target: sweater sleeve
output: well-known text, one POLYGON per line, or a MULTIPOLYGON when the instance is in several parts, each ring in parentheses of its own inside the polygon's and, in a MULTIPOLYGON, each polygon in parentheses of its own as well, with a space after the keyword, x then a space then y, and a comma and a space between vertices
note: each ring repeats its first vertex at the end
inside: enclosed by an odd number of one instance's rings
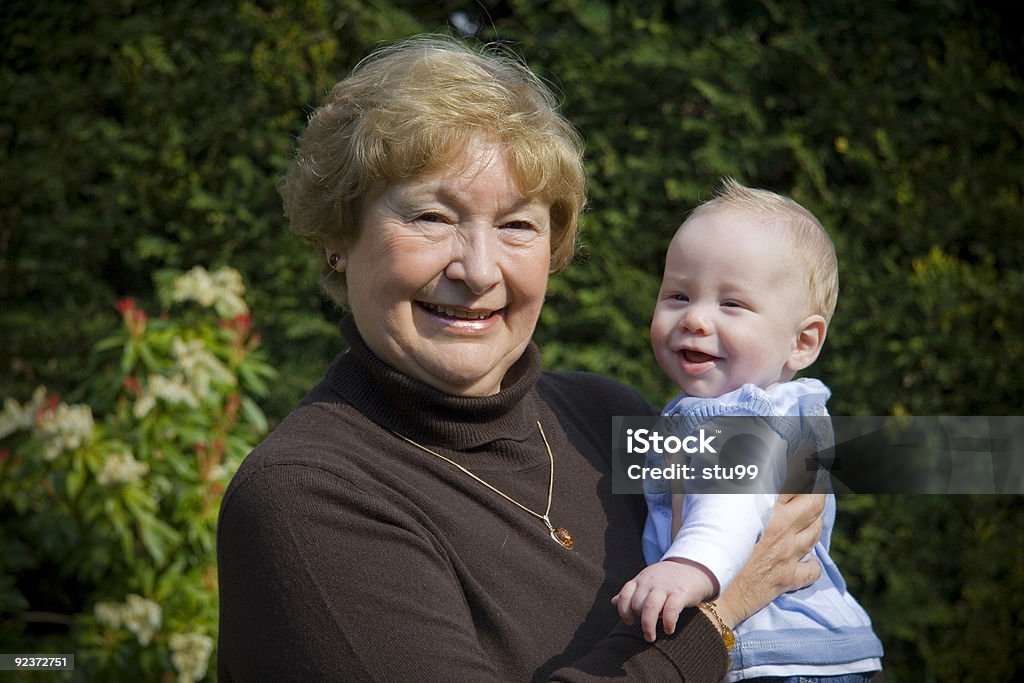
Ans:
MULTIPOLYGON (((231 491, 221 515, 218 551, 221 595, 218 679, 224 683, 239 681, 417 680, 486 682, 506 680, 488 659, 478 639, 473 614, 442 547, 358 486, 312 466, 291 464, 258 469, 231 491)), ((683 621, 674 636, 662 636, 654 646, 645 643, 638 627, 619 626, 578 661, 555 672, 553 680, 572 682, 628 680, 720 681, 728 659, 717 629, 696 611, 683 621)))
POLYGON ((668 683, 720 683, 730 664, 721 634, 697 608, 688 608, 680 615, 675 633, 668 637, 659 629, 656 642, 651 645, 644 640, 639 620, 630 626, 620 624, 588 654, 567 667, 556 671, 549 680, 567 683, 592 683, 612 681, 664 681, 668 683))

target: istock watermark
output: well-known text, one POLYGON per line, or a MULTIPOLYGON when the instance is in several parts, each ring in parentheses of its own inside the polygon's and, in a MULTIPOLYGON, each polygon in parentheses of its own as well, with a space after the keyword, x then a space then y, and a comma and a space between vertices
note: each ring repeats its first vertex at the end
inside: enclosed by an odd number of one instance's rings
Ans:
POLYGON ((646 454, 650 452, 676 454, 681 452, 689 454, 717 452, 712 445, 715 436, 708 436, 705 429, 699 429, 697 435, 680 436, 673 434, 665 436, 656 431, 645 429, 626 429, 627 451, 631 453, 646 454))
POLYGON ((832 417, 765 417, 741 416, 701 420, 660 417, 617 417, 613 419, 613 492, 637 494, 646 492, 761 493, 832 491, 839 493, 1024 494, 1024 416, 832 417))

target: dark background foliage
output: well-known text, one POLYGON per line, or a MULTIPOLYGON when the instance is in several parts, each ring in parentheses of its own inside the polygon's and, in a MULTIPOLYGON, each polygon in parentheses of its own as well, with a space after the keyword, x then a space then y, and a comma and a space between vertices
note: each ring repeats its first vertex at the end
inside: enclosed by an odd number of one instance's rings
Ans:
MULTIPOLYGON (((73 396, 95 371, 89 348, 119 322, 111 303, 127 293, 156 305, 150 274, 158 269, 229 265, 244 273, 255 320, 281 379, 264 409, 277 419, 295 403, 341 346, 334 327, 339 314, 319 298, 307 248, 289 235, 275 187, 306 117, 328 88, 375 44, 421 31, 462 32, 507 43, 561 93, 564 112, 586 136, 590 194, 579 261, 552 282, 537 334, 548 368, 593 370, 631 383, 658 405, 673 393, 651 357, 646 330, 667 241, 689 208, 710 194, 723 174, 791 196, 819 215, 837 243, 843 291, 824 355, 811 370, 833 387, 832 413, 852 415, 1019 415, 1024 393, 1024 214, 1021 161, 1024 156, 1024 47, 1019 26, 993 5, 956 0, 799 2, 532 0, 421 3, 398 0, 307 0, 303 2, 82 2, 5 2, 0 10, 0 376, 6 394, 25 399, 39 383, 73 396)), ((892 681, 1002 681, 1024 669, 1024 504, 1016 497, 845 496, 841 500, 836 552, 852 586, 877 622, 892 681)))

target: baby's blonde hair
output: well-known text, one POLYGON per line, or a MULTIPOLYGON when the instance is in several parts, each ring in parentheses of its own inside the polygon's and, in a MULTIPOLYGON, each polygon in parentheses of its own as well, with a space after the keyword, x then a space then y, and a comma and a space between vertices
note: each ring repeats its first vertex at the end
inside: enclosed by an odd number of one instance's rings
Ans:
POLYGON ((724 177, 714 197, 694 208, 687 220, 714 210, 732 209, 744 212, 760 220, 761 224, 780 230, 789 240, 806 277, 802 282, 807 287, 811 309, 809 313, 822 315, 828 325, 836 308, 839 288, 837 259, 833 242, 821 224, 813 214, 795 201, 771 191, 746 187, 729 177, 724 177))

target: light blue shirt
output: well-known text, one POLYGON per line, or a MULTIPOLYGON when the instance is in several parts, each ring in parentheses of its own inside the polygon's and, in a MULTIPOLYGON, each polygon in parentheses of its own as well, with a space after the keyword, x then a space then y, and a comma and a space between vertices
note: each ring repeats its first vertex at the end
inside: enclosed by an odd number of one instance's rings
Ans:
MULTIPOLYGON (((847 591, 845 582, 828 552, 836 509, 835 495, 828 493, 823 518, 823 532, 813 551, 824 571, 813 585, 781 596, 738 626, 728 682, 761 676, 829 675, 881 670, 882 645, 874 633, 868 615, 847 591)), ((744 494, 687 494, 681 530, 674 540, 671 536, 671 496, 667 490, 645 492, 649 513, 644 534, 644 554, 649 564, 667 557, 684 557, 706 566, 716 577, 723 590, 749 558, 754 542, 759 538, 777 497, 774 493, 744 494)), ((831 393, 824 384, 813 378, 773 385, 764 391, 751 383, 717 398, 705 399, 681 395, 667 405, 662 415, 682 418, 682 423, 694 427, 714 417, 753 415, 757 416, 820 417, 828 415, 825 405, 831 393)), ((790 432, 796 420, 780 421, 776 434, 792 448, 796 435, 790 432)))

